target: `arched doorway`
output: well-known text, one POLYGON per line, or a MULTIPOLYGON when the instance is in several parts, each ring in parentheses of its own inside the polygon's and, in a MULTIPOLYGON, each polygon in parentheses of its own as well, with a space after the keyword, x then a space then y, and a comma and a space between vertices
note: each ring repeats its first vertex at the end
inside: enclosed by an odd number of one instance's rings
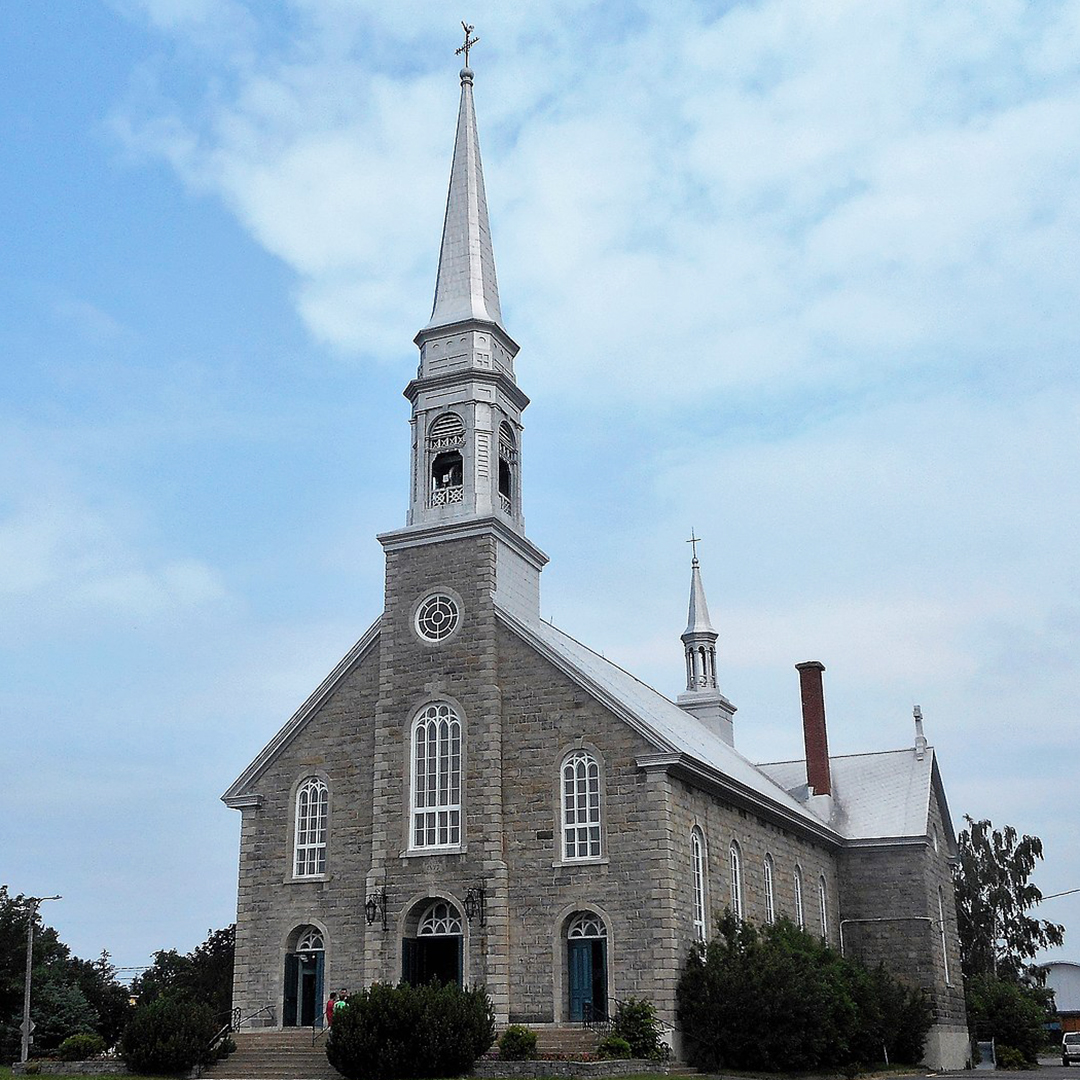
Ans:
POLYGON ((463 932, 461 914, 451 902, 439 899, 431 902, 420 913, 415 930, 415 936, 407 936, 403 939, 402 966, 402 980, 412 985, 420 985, 431 982, 451 982, 462 985, 462 950, 463 932))
POLYGON ((589 1019, 606 1019, 607 1012, 607 929, 602 918, 594 912, 580 911, 572 915, 567 926, 567 982, 569 998, 569 1019, 574 1022, 589 1019))
POLYGON ((322 1005, 324 974, 324 940, 321 931, 313 926, 302 926, 290 935, 291 947, 286 953, 284 964, 284 988, 282 1022, 284 1027, 320 1025, 323 1015, 322 1005))

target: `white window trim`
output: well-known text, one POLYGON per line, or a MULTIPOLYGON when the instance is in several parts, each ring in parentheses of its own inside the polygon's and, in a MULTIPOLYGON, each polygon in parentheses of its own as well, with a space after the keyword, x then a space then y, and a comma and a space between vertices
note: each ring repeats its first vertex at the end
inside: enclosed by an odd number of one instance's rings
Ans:
POLYGON ((692 879, 692 921, 695 940, 704 942, 707 938, 706 880, 707 878, 704 836, 699 828, 693 828, 691 836, 692 879))
POLYGON ((461 850, 464 831, 462 804, 463 753, 464 745, 463 725, 455 708, 447 701, 434 701, 422 708, 414 719, 410 733, 410 808, 408 850, 412 853, 456 852, 461 850), (422 728, 427 751, 421 760, 418 751, 422 728), (431 753, 429 731, 435 728, 435 752, 431 753), (430 781, 434 764, 434 786, 430 781), (447 729, 444 734, 440 729, 444 723, 447 729))
POLYGON ((763 873, 766 923, 773 924, 776 920, 775 894, 774 881, 774 863, 770 853, 766 853, 763 863, 763 873))
POLYGON ((568 863, 593 862, 601 860, 604 855, 603 828, 603 778, 599 760, 588 750, 576 749, 563 758, 559 771, 560 804, 561 812, 560 849, 561 861, 568 863), (568 791, 568 769, 572 772, 569 778, 571 786, 568 791))
POLYGON ((824 876, 819 876, 818 889, 821 924, 821 935, 822 939, 828 942, 829 936, 828 911, 828 893, 827 884, 824 876))
POLYGON ((949 962, 947 937, 944 907, 944 887, 938 886, 939 927, 944 969, 945 984, 950 987, 952 983, 949 962))
POLYGON ((793 874, 795 909, 795 921, 799 929, 805 929, 805 915, 803 891, 803 878, 801 868, 796 865, 793 874))
POLYGON ((741 852, 738 842, 732 840, 729 851, 731 896, 731 908, 737 920, 742 921, 744 912, 743 897, 742 865, 741 852))
POLYGON ((296 791, 294 803, 294 838, 292 858, 292 872, 295 879, 321 878, 326 876, 329 793, 327 783, 316 775, 303 780, 296 791))

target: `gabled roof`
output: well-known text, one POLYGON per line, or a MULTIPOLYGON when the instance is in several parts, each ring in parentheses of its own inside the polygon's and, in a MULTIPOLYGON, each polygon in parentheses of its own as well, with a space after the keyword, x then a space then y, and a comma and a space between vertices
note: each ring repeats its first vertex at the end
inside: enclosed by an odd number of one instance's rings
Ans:
POLYGON ((253 761, 221 797, 223 802, 235 809, 257 804, 251 787, 265 769, 294 738, 344 677, 377 643, 381 616, 368 629, 346 655, 270 741, 253 761))
POLYGON ((711 776, 720 783, 726 780, 734 790, 761 805, 768 806, 793 823, 798 821, 818 834, 836 833, 767 775, 683 709, 612 662, 545 621, 525 620, 496 604, 497 615, 507 627, 638 732, 662 754, 688 758, 687 764, 703 778, 711 776))
MULTIPOLYGON (((920 759, 914 748, 882 752, 831 757, 830 764, 835 813, 833 823, 847 840, 868 842, 882 840, 918 839, 927 836, 931 795, 936 795, 940 802, 946 842, 954 852, 955 839, 933 748, 928 747, 920 759)), ((794 790, 806 784, 806 767, 802 760, 760 764, 760 769, 786 790, 794 790)))

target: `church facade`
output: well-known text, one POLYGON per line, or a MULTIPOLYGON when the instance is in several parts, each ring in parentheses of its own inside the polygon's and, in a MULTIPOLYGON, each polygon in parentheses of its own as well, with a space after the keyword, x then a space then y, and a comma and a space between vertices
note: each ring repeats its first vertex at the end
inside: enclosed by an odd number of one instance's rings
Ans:
POLYGON ((692 943, 709 935, 715 913, 726 907, 761 923, 786 915, 847 953, 887 967, 929 991, 936 1012, 926 1060, 939 1068, 965 1065, 967 1040, 951 877, 956 842, 937 762, 917 720, 914 744, 896 751, 829 757, 820 662, 798 664, 807 760, 754 765, 734 749, 734 707, 718 689, 716 651, 698 560, 692 560, 688 625, 683 636, 687 689, 673 702, 539 617, 540 574, 547 558, 525 534, 521 485, 525 396, 515 380, 516 344, 502 323, 473 104, 473 75, 461 72, 461 98, 433 313, 416 337, 420 368, 404 392, 412 407, 411 495, 406 526, 379 536, 386 558, 384 612, 222 797, 242 814, 234 1004, 253 1023, 284 1027, 317 1023, 327 992, 381 981, 451 979, 486 985, 500 1022, 559 1025, 605 1015, 620 998, 644 996, 675 1026, 675 989, 692 943))

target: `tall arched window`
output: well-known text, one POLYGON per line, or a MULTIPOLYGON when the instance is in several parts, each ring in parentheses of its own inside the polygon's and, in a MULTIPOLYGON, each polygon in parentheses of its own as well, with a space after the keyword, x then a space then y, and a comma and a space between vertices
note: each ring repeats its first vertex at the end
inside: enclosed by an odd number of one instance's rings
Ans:
POLYGON ((794 888, 795 918, 796 925, 801 929, 805 929, 805 917, 803 897, 803 884, 801 868, 796 866, 794 870, 793 881, 794 888))
POLYGON ((704 838, 699 828, 695 828, 691 835, 692 875, 692 905, 693 927, 695 939, 702 941, 706 940, 707 919, 705 890, 706 874, 704 838))
POLYGON ((578 750, 566 758, 561 769, 564 855, 567 860, 601 857, 601 801, 599 764, 593 756, 584 750, 578 750))
POLYGON ((731 909, 736 918, 741 920, 743 916, 743 892, 742 885, 741 852, 737 842, 732 841, 730 848, 730 874, 731 896, 731 909))
POLYGON ((763 873, 765 904, 765 914, 767 923, 774 923, 776 918, 774 883, 774 869, 772 855, 767 853, 763 865, 763 873))
POLYGON ((322 780, 316 777, 310 777, 301 784, 296 795, 294 835, 294 876, 322 876, 326 871, 326 850, 328 807, 328 787, 322 780))
POLYGON ((821 935, 824 940, 828 941, 829 934, 828 919, 828 906, 827 886, 824 876, 820 876, 818 886, 821 926, 821 935))
POLYGON ((462 741, 460 720, 451 706, 443 701, 424 707, 414 722, 412 741, 412 819, 411 844, 413 848, 437 848, 459 846, 461 842, 461 763, 462 741))
POLYGON ((949 962, 944 905, 944 890, 939 885, 938 893, 939 931, 944 967, 944 975, 946 985, 951 985, 951 976, 949 962))

